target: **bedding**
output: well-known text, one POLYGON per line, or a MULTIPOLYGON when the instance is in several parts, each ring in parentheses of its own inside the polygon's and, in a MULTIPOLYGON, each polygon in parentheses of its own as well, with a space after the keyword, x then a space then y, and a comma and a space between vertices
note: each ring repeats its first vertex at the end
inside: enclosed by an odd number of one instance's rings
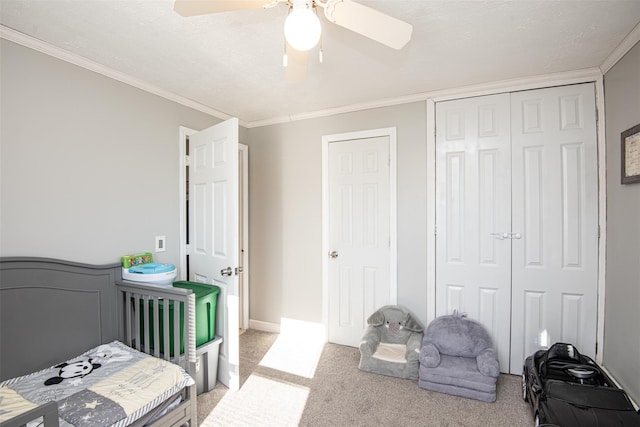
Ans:
POLYGON ((114 341, 94 348, 73 359, 31 374, 7 380, 0 384, 0 423, 50 401, 57 401, 60 426, 110 426, 119 427, 128 425, 149 413, 186 387, 194 385, 194 381, 180 366, 135 350, 118 341, 114 341))

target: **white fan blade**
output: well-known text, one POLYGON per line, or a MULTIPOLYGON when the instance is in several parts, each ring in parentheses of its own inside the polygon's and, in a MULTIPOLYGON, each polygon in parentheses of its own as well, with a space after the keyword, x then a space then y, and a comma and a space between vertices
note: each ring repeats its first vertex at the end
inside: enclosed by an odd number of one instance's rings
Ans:
POLYGON ((413 27, 411 24, 390 16, 371 8, 350 0, 329 0, 325 8, 325 15, 329 21, 395 49, 401 49, 410 40, 413 27))
POLYGON ((298 51, 287 44, 286 49, 287 56, 286 79, 286 83, 300 83, 306 79, 308 62, 308 51, 298 51))
POLYGON ((181 15, 186 17, 200 15, 218 13, 238 10, 262 8, 271 3, 271 0, 176 0, 174 4, 174 11, 181 15))

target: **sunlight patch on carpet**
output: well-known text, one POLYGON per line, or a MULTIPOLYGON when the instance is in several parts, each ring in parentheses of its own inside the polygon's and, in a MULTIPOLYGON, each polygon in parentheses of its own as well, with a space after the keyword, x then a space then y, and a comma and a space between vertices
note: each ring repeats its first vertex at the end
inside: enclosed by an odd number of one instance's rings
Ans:
POLYGON ((200 427, 227 426, 275 426, 280 427, 295 426, 299 424, 309 393, 309 388, 273 380, 252 374, 239 391, 227 393, 202 423, 200 427))
POLYGON ((267 367, 307 378, 313 378, 326 340, 324 326, 320 324, 282 318, 280 334, 260 363, 261 366, 267 367))

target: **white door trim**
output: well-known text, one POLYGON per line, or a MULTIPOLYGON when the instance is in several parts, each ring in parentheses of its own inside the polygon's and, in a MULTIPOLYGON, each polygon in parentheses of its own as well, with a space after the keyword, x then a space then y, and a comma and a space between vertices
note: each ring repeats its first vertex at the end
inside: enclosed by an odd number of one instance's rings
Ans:
POLYGON ((427 155, 427 185, 426 192, 427 210, 426 214, 427 224, 426 228, 427 254, 426 266, 427 278, 427 296, 426 307, 427 323, 436 318, 436 294, 435 290, 436 280, 436 216, 436 123, 436 114, 435 101, 431 99, 426 99, 426 133, 427 155))
POLYGON ((581 83, 594 83, 596 92, 597 124, 598 169, 599 181, 598 185, 599 233, 600 231, 598 262, 599 266, 597 291, 598 305, 596 338, 597 342, 596 363, 602 363, 602 351, 604 339, 604 318, 606 262, 606 151, 604 109, 604 94, 603 75, 599 72, 582 72, 568 73, 561 78, 554 78, 533 83, 528 80, 517 80, 505 86, 472 91, 465 93, 461 91, 453 91, 449 93, 441 93, 436 97, 426 99, 427 147, 427 168, 431 169, 427 176, 427 247, 428 253, 427 260, 427 323, 434 319, 436 311, 435 292, 435 232, 435 216, 436 208, 435 203, 436 181, 435 169, 436 165, 436 137, 435 126, 436 114, 435 103, 440 101, 492 94, 581 83))
POLYGON ((239 225, 243 228, 241 247, 245 251, 240 254, 243 269, 242 284, 243 288, 242 292, 243 298, 243 316, 240 327, 244 329, 249 329, 249 301, 250 297, 249 288, 250 279, 249 274, 250 270, 249 265, 249 208, 249 190, 248 185, 249 181, 248 177, 249 171, 248 158, 249 146, 238 143, 240 156, 242 157, 242 167, 241 171, 242 177, 242 209, 240 213, 241 224, 239 225))
POLYGON ((396 127, 384 128, 328 135, 322 136, 322 251, 320 255, 322 260, 322 316, 325 329, 325 339, 328 338, 329 314, 328 256, 329 248, 329 197, 328 193, 329 183, 328 154, 329 144, 335 142, 349 140, 379 137, 388 137, 390 154, 390 179, 389 206, 390 212, 389 219, 390 223, 389 280, 391 304, 397 304, 397 153, 396 127))
POLYGON ((180 125, 179 130, 179 180, 179 201, 178 205, 179 215, 179 251, 178 274, 177 279, 182 281, 187 280, 186 251, 187 242, 186 227, 186 205, 187 201, 185 184, 187 179, 186 172, 186 138, 198 131, 180 125))

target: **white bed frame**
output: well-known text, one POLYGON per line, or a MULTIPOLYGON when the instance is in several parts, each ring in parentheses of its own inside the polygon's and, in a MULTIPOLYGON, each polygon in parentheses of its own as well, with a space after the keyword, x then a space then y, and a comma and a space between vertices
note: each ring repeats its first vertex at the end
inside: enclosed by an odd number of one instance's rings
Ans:
MULTIPOLYGON (((0 381, 43 369, 76 356, 93 347, 119 340, 133 348, 180 365, 195 379, 196 375, 195 320, 195 297, 191 290, 138 284, 121 280, 121 264, 101 265, 90 265, 54 259, 26 257, 0 258, 0 381), (185 353, 172 356, 169 351, 170 339, 165 339, 162 350, 158 344, 152 350, 149 345, 152 335, 155 343, 159 343, 159 330, 149 331, 148 319, 153 318, 153 325, 163 325, 165 331, 169 331, 169 322, 173 322, 175 332, 181 329, 179 316, 170 317, 170 310, 164 310, 161 318, 158 309, 150 310, 150 304, 157 308, 161 300, 164 305, 173 302, 175 308, 184 303, 184 322, 182 332, 185 353)), ((183 391, 181 404, 148 426, 197 426, 196 384, 183 391)), ((45 427, 58 427, 57 404, 50 402, 0 425, 4 427, 21 426, 34 419, 44 417, 45 427)), ((174 349, 180 349, 180 335, 174 334, 174 349)), ((132 426, 144 425, 141 421, 132 426)))

